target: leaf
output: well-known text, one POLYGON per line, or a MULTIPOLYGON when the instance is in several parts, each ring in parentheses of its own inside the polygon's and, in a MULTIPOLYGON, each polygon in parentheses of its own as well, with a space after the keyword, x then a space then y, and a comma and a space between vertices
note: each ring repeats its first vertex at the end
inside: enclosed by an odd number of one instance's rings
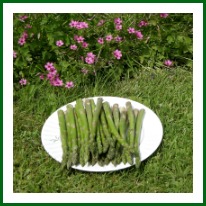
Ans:
POLYGON ((169 35, 167 38, 168 43, 171 44, 173 41, 174 43, 174 39, 173 36, 169 35))
POLYGON ((70 64, 69 62, 65 61, 61 61, 59 65, 60 65, 62 71, 68 70, 67 69, 70 64))
POLYGON ((155 20, 151 20, 150 19, 149 24, 155 26, 157 25, 157 21, 155 20))
POLYGON ((178 34, 177 39, 179 42, 183 42, 184 40, 184 36, 179 35, 178 34))

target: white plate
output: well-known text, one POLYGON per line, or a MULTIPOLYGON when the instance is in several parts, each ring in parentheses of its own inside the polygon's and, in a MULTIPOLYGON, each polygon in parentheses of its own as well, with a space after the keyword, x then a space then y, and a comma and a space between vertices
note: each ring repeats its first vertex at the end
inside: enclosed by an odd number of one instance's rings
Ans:
MULTIPOLYGON (((142 104, 132 100, 124 98, 105 96, 101 96, 104 101, 108 101, 112 105, 118 103, 120 107, 123 107, 127 101, 130 101, 133 107, 139 109, 145 109, 145 114, 143 122, 142 129, 140 144, 140 156, 142 162, 144 160, 154 153, 159 146, 162 140, 163 136, 163 128, 160 120, 156 114, 150 109, 142 104)), ((59 127, 57 111, 60 109, 66 111, 66 105, 60 108, 51 115, 46 121, 43 127, 41 135, 42 144, 49 155, 57 161, 60 162, 62 161, 62 157, 63 151, 62 151, 60 134, 59 127)), ((116 166, 111 163, 108 165, 103 167, 97 164, 93 166, 87 164, 83 167, 80 165, 76 166, 72 166, 72 168, 84 171, 93 172, 105 172, 118 170, 127 168, 131 166, 129 163, 125 164, 122 163, 116 166)), ((98 97, 87 97, 95 100, 95 104, 98 97)), ((70 103, 74 106, 76 103, 75 101, 70 103)))

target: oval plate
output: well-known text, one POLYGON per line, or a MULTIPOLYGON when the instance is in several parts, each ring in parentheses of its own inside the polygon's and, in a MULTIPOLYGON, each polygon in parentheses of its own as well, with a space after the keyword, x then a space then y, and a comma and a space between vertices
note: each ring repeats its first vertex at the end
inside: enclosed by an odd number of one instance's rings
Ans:
MULTIPOLYGON (((95 103, 99 97, 103 98, 103 100, 108 102, 111 106, 116 103, 121 107, 125 106, 126 102, 129 101, 131 102, 133 108, 141 109, 145 109, 145 114, 143 122, 141 136, 139 149, 140 151, 140 157, 141 161, 146 159, 155 152, 155 151, 159 146, 162 140, 163 136, 163 128, 160 120, 156 114, 150 109, 142 104, 132 100, 124 98, 117 97, 103 96, 98 96, 96 97, 89 97, 84 99, 94 99, 95 103)), ((63 151, 62 152, 60 133, 59 129, 59 125, 57 111, 61 109, 66 112, 66 104, 53 113, 46 121, 42 129, 41 136, 42 143, 45 149, 49 155, 57 161, 60 162, 62 161, 62 157, 63 151)), ((111 163, 103 167, 97 164, 94 165, 94 166, 86 164, 83 168, 81 165, 73 166, 71 167, 78 170, 92 172, 106 172, 119 170, 131 167, 130 163, 124 164, 122 163, 116 166, 111 163)), ((76 101, 70 103, 75 107, 76 101)))

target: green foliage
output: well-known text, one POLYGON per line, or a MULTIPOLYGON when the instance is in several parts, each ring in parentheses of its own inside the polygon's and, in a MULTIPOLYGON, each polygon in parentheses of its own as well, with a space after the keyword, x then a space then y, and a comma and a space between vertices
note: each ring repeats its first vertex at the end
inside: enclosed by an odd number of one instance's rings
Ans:
POLYGON ((172 60, 174 66, 178 66, 186 65, 188 70, 192 68, 192 57, 193 50, 192 45, 193 37, 192 33, 193 19, 192 14, 171 14, 166 18, 161 18, 159 14, 42 14, 27 14, 28 18, 21 22, 19 18, 23 14, 14 14, 14 22, 13 26, 14 30, 14 49, 17 53, 17 58, 14 59, 14 82, 18 82, 22 78, 26 78, 31 83, 36 82, 39 74, 47 74, 44 65, 48 62, 54 62, 57 71, 63 81, 75 81, 75 84, 90 83, 95 78, 94 71, 102 78, 106 75, 110 75, 112 79, 119 80, 126 77, 132 78, 141 67, 160 68, 165 68, 164 63, 166 59, 172 60), (79 30, 69 27, 70 20, 82 21, 88 23, 88 28, 79 30), (114 39, 110 42, 105 41, 103 45, 97 44, 97 39, 110 34, 114 37, 119 36, 124 40, 117 42, 114 39), (88 52, 93 52, 96 56, 96 62, 90 65, 80 58, 85 58, 88 52), (89 48, 84 48, 74 40, 74 35, 83 36, 89 45, 89 48), (129 34, 127 30, 130 26, 138 30, 144 35, 143 39, 138 39, 135 34, 129 34), (122 19, 122 30, 115 30, 114 19, 118 17, 122 19), (25 30, 28 35, 25 44, 21 46, 17 43, 25 30), (122 58, 118 60, 114 57, 113 52, 117 49, 122 52, 122 58), (137 24, 142 20, 146 21, 149 25, 140 27, 137 24), (60 47, 56 46, 56 40, 62 40, 65 44, 60 47), (71 44, 75 44, 79 47, 75 51, 70 49, 71 44), (81 73, 81 68, 88 70, 87 76, 81 73), (97 26, 98 22, 103 19, 106 22, 101 26, 97 26), (28 24, 33 27, 28 28, 28 24))

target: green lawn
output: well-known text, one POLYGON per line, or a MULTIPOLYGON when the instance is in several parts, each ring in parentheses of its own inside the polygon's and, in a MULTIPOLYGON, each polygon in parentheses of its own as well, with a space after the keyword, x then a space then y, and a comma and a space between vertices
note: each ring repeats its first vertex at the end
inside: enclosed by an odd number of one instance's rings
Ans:
POLYGON ((13 188, 14 192, 38 192, 42 193, 53 192, 59 192, 63 193, 72 192, 82 193, 86 192, 93 193, 155 193, 189 193, 193 192, 193 138, 192 134, 193 130, 192 97, 192 72, 179 68, 173 68, 165 70, 144 69, 138 72, 137 76, 133 79, 128 80, 126 79, 118 83, 107 79, 97 80, 95 85, 81 85, 69 90, 61 88, 50 87, 47 83, 36 85, 28 85, 18 91, 14 91, 14 177, 13 188), (162 143, 155 154, 142 163, 140 170, 133 167, 116 172, 106 173, 89 173, 74 170, 70 174, 66 169, 59 173, 59 168, 60 164, 50 157, 44 149, 41 143, 41 130, 45 121, 49 116, 53 112, 61 106, 82 97, 101 96, 115 96, 129 98, 144 104, 150 108, 158 115, 162 122, 164 130, 164 134, 162 143))

